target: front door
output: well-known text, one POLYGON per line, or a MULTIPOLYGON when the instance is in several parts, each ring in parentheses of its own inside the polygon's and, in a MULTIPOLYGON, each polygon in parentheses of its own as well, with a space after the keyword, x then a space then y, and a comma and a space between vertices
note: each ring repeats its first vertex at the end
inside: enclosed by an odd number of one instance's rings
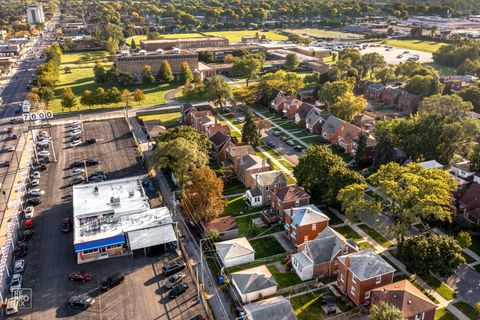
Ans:
POLYGON ((103 257, 108 257, 108 253, 106 247, 101 248, 99 249, 100 253, 100 256, 103 257))

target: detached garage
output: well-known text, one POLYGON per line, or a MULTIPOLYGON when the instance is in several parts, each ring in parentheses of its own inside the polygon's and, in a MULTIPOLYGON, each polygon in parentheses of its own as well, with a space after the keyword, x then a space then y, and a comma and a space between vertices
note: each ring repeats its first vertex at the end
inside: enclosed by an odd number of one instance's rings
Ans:
POLYGON ((216 251, 218 255, 222 261, 223 265, 227 268, 255 261, 255 252, 248 240, 244 237, 241 238, 238 238, 215 243, 216 251))

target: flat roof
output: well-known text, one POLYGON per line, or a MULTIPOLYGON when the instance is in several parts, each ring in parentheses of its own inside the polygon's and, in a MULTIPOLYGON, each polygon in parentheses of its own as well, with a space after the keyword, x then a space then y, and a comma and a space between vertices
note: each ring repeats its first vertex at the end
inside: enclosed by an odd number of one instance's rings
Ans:
POLYGON ((201 37, 180 38, 161 39, 155 40, 143 40, 142 39, 141 44, 159 44, 163 43, 180 42, 195 42, 200 40, 201 41, 215 41, 226 40, 226 38, 222 37, 215 36, 213 37, 203 37, 199 36, 201 37))

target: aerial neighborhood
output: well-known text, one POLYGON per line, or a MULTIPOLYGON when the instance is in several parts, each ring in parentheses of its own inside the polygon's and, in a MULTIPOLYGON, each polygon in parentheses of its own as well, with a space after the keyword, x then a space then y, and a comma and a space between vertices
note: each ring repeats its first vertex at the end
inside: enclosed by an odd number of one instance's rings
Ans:
POLYGON ((320 319, 425 320, 480 320, 480 8, 477 0, 447 2, 442 0, 358 1, 297 0, 231 1, 10 0, 0 4, 0 212, 0 319, 55 319, 316 320, 320 319))

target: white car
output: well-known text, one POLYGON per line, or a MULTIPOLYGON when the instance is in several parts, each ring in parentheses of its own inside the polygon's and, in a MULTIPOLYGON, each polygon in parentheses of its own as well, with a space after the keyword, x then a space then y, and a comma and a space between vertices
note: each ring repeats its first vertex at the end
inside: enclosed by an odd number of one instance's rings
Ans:
POLYGON ((82 130, 82 127, 79 125, 74 125, 76 126, 72 126, 68 128, 68 131, 71 131, 82 130))
POLYGON ((16 274, 13 274, 10 284, 10 292, 13 293, 15 289, 16 290, 21 289, 22 280, 22 276, 18 273, 14 273, 16 274))
POLYGON ((20 260, 15 261, 14 268, 14 272, 17 273, 22 273, 24 270, 25 264, 25 260, 22 259, 20 260))
POLYGON ((68 145, 72 148, 76 147, 82 144, 82 141, 80 140, 75 140, 73 141, 68 145))
POLYGON ((41 175, 39 171, 34 171, 36 172, 33 172, 31 176, 32 180, 35 179, 40 179, 41 175))
POLYGON ((36 155, 44 157, 48 157, 50 156, 50 152, 45 150, 43 150, 36 153, 38 154, 36 155))
POLYGON ((39 179, 33 179, 30 184, 33 188, 34 187, 39 186, 39 179))
POLYGON ((76 120, 69 122, 66 126, 66 127, 70 127, 79 126, 80 125, 80 121, 76 120))
POLYGON ((6 315, 12 315, 18 313, 18 309, 20 298, 17 296, 12 297, 8 298, 6 309, 6 315))
POLYGON ((75 130, 71 132, 70 131, 69 136, 73 137, 71 136, 77 136, 83 133, 83 131, 81 130, 75 130))
POLYGON ((40 196, 45 194, 45 191, 39 188, 36 188, 31 190, 27 193, 33 196, 40 196))
POLYGON ((24 213, 25 219, 29 219, 33 218, 34 214, 34 207, 32 206, 28 206, 30 207, 26 207, 24 213))
POLYGON ((49 141, 47 140, 40 140, 42 141, 37 141, 36 145, 39 146, 43 146, 41 147, 47 146, 49 145, 49 141))
POLYGON ((6 146, 5 149, 6 151, 11 152, 15 150, 15 147, 13 146, 6 146))
POLYGON ((86 171, 83 169, 75 169, 75 170, 68 174, 67 177, 72 177, 83 173, 86 171))

